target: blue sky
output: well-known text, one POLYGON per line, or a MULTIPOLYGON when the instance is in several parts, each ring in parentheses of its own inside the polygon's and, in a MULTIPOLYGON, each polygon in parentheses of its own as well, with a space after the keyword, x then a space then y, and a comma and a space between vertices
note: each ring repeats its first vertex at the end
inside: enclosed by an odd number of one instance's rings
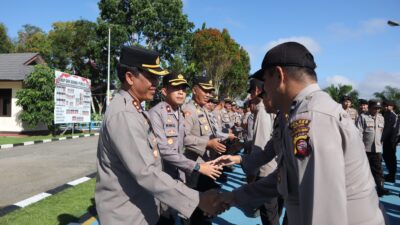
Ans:
MULTIPOLYGON (((317 71, 321 88, 333 83, 352 84, 360 93, 361 97, 370 97, 374 91, 382 91, 385 84, 400 88, 400 27, 391 27, 386 24, 388 19, 400 21, 400 0, 377 0, 363 1, 359 0, 347 1, 342 0, 330 1, 305 1, 235 0, 184 0, 184 11, 198 29, 204 21, 207 26, 220 29, 227 28, 234 39, 248 51, 251 59, 251 72, 255 71, 260 67, 262 59, 266 51, 275 45, 285 41, 298 41, 310 49, 314 55, 317 65, 317 71)), ((49 31, 53 22, 75 20, 80 18, 95 21, 99 13, 97 6, 97 0, 71 0, 67 1, 51 0, 30 1, 14 0, 0 2, 0 21, 6 25, 10 36, 15 37, 23 25, 28 23, 49 31)))

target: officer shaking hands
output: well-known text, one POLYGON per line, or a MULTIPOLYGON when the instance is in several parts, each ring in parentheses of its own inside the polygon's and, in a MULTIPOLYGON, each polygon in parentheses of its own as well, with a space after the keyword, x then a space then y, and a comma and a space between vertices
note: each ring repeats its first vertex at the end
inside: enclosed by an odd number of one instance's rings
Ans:
POLYGON ((215 191, 200 193, 187 187, 182 182, 178 182, 162 171, 162 163, 156 139, 147 112, 142 109, 141 102, 152 100, 160 77, 168 74, 160 66, 160 59, 158 53, 137 47, 122 47, 118 68, 118 76, 121 82, 121 89, 114 97, 106 111, 100 132, 97 155, 97 176, 95 198, 99 220, 102 225, 128 224, 135 225, 154 225, 158 223, 160 212, 160 201, 175 209, 185 217, 190 217, 197 206, 209 214, 215 214, 217 210, 211 206, 217 195, 215 191))

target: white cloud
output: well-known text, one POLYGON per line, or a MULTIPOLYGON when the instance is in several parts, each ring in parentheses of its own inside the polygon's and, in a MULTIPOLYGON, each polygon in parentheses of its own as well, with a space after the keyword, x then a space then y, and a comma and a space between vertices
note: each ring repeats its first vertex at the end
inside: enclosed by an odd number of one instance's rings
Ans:
POLYGON ((371 20, 364 21, 360 23, 355 27, 351 27, 341 24, 333 24, 328 27, 328 31, 329 29, 333 34, 335 36, 339 38, 356 38, 368 35, 379 33, 386 29, 387 27, 387 21, 383 19, 369 19, 371 20))
POLYGON ((292 41, 298 42, 302 44, 314 55, 315 55, 321 52, 321 48, 319 44, 316 41, 310 37, 302 36, 295 36, 293 37, 283 38, 273 41, 269 42, 266 46, 265 49, 268 50, 282 43, 292 41))
POLYGON ((346 77, 341 75, 334 75, 332 76, 326 77, 327 86, 331 85, 331 84, 335 85, 335 86, 340 84, 341 85, 350 85, 355 89, 357 88, 357 84, 346 77))
POLYGON ((400 72, 396 72, 392 73, 388 72, 372 72, 374 73, 367 74, 360 83, 358 87, 358 90, 360 94, 360 97, 371 98, 373 97, 373 93, 378 92, 380 92, 384 90, 385 86, 389 86, 399 88, 400 86, 400 72))
POLYGON ((240 28, 244 28, 244 25, 242 23, 231 18, 226 18, 223 22, 224 25, 225 23, 226 27, 240 28))

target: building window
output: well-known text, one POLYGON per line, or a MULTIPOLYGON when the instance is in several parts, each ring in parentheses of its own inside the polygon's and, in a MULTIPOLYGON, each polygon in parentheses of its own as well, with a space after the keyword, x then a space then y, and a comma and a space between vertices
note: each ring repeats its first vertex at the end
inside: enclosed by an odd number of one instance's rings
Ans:
POLYGON ((0 117, 11 117, 11 105, 12 89, 0 89, 0 117))

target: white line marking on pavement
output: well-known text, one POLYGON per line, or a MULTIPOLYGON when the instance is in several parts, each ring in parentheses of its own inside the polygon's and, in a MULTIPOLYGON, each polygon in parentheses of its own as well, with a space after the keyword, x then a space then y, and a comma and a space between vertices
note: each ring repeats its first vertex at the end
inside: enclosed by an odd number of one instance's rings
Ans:
POLYGON ((89 134, 84 134, 84 137, 89 137, 91 135, 89 134))
POLYGON ((72 140, 73 139, 79 138, 79 136, 72 136, 72 140))
POLYGON ((91 179, 91 178, 86 177, 82 177, 82 178, 77 179, 66 184, 68 184, 74 186, 75 186, 79 184, 87 181, 91 179))
POLYGON ((31 204, 39 201, 49 196, 51 196, 51 194, 45 193, 42 193, 38 194, 29 198, 14 204, 15 205, 23 208, 24 207, 25 207, 31 204))

